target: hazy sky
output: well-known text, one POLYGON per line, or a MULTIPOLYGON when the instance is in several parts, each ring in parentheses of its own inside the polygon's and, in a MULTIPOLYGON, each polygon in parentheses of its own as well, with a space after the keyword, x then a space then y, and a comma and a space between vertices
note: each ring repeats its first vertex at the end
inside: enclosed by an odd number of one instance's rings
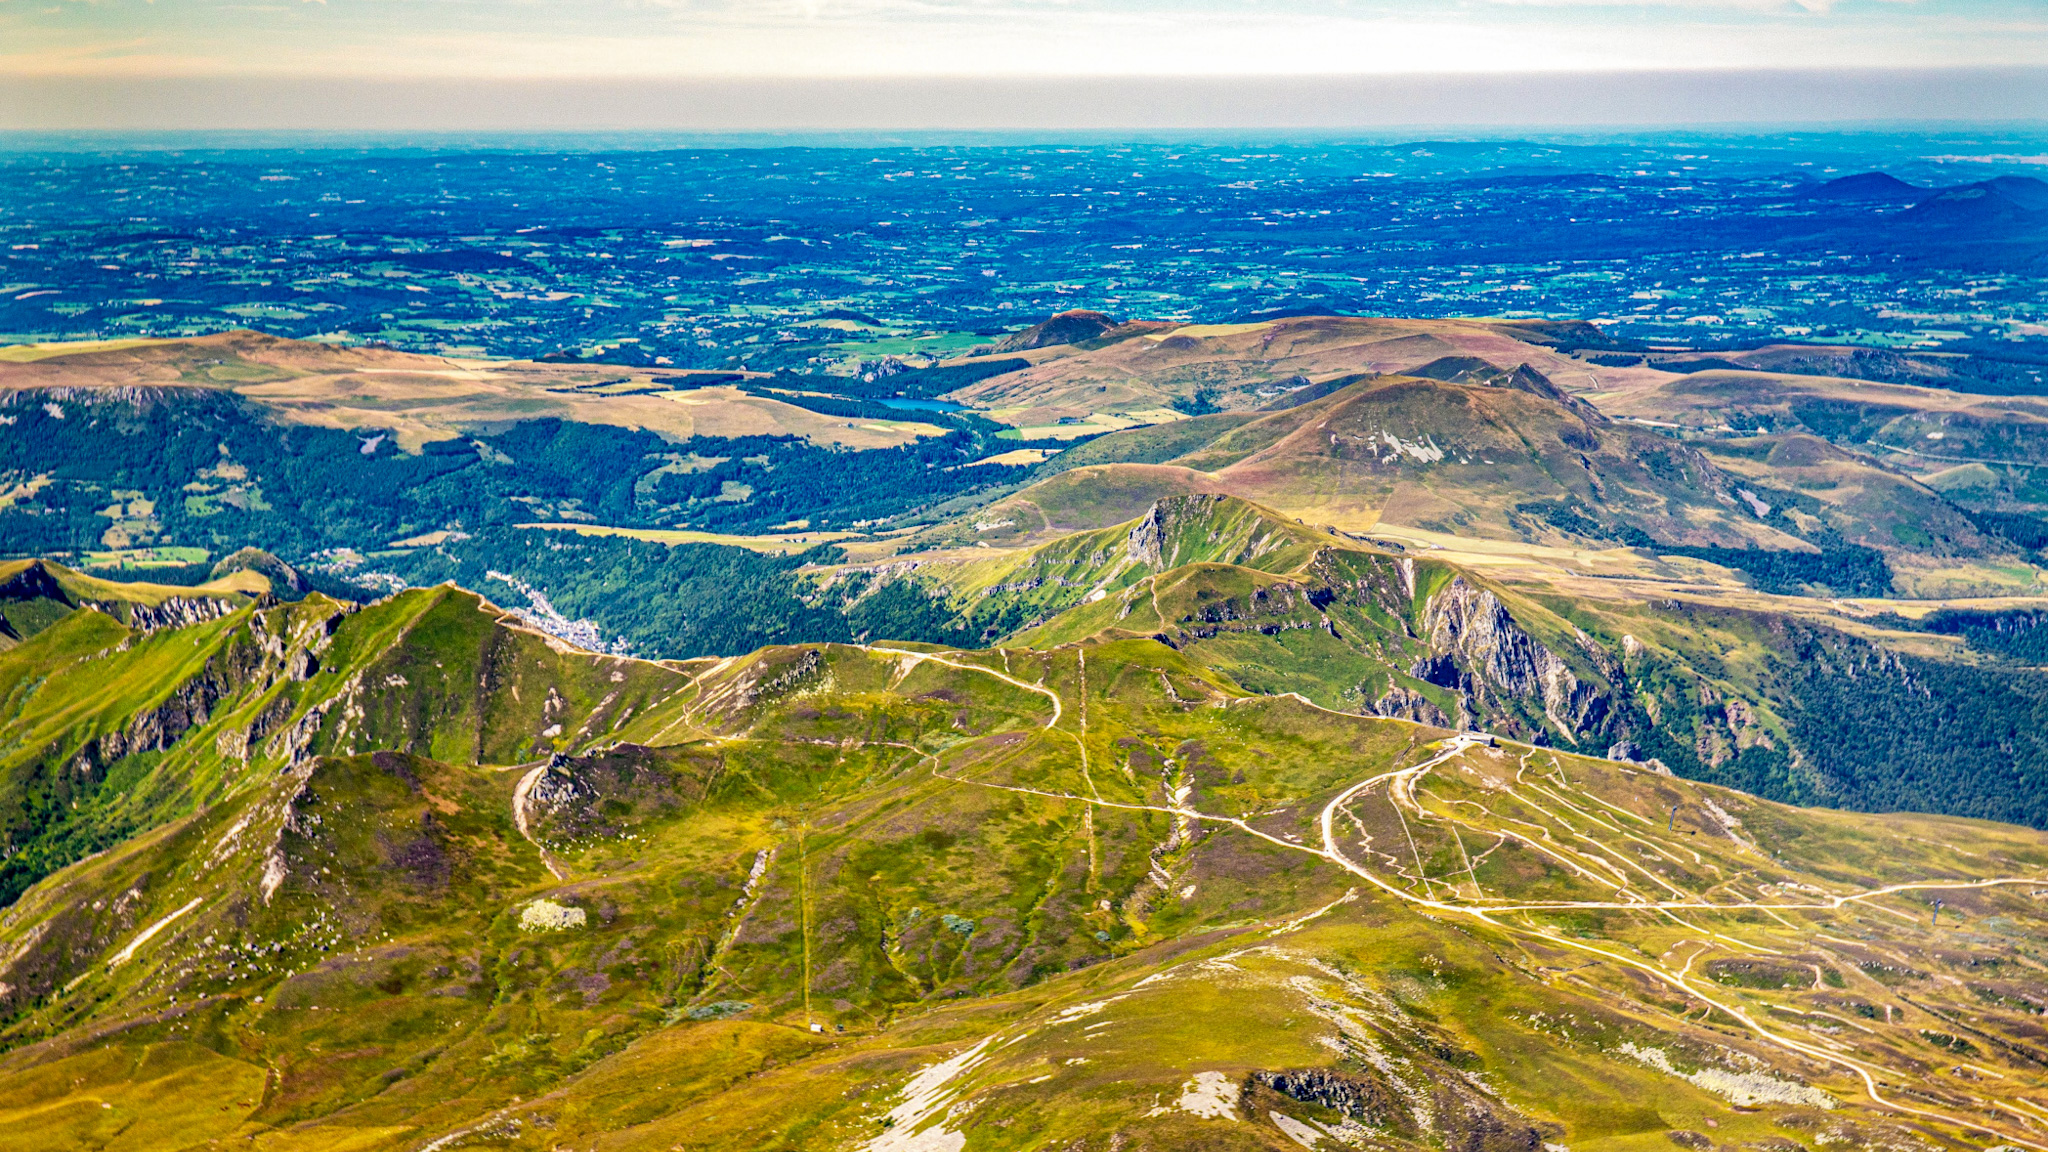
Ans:
POLYGON ((1926 67, 2048 65, 2048 0, 763 0, 0 0, 0 78, 289 76, 538 78, 1317 74, 1702 68, 1926 67))

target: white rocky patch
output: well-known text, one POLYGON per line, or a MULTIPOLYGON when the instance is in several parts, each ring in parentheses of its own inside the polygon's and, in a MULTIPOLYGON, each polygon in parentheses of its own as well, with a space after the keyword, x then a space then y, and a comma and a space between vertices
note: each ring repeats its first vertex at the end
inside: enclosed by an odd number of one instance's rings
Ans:
POLYGON ((1102 1012, 1108 1005, 1123 997, 1112 997, 1104 1000, 1069 1006, 1059 1011, 1051 1020, 1050 1024, 1062 1024, 1071 1022, 1102 1012))
POLYGON ((1741 834, 1742 825, 1740 821, 1708 797, 1702 797, 1701 802, 1721 827, 1724 833, 1737 844, 1752 850, 1757 850, 1756 845, 1741 834))
POLYGON ((1442 461, 1447 455, 1445 450, 1435 445, 1432 438, 1427 437, 1415 442, 1406 441, 1386 431, 1379 431, 1374 438, 1369 438, 1368 443, 1377 440, 1386 444, 1395 456, 1408 456, 1420 462, 1431 463, 1442 461))
POLYGON ((1176 978, 1179 974, 1178 970, 1179 965, 1147 976, 1133 985, 1133 990, 1141 989, 1157 983, 1164 982, 1176 978))
POLYGON ((942 1122, 919 1131, 919 1126, 934 1115, 947 1102, 949 1085, 960 1076, 979 1064, 994 1037, 990 1037, 946 1060, 923 1069, 905 1085, 900 1103, 887 1114, 885 1132, 864 1144, 864 1152, 960 1152, 966 1141, 965 1133, 951 1130, 942 1122))
POLYGON ((263 901, 266 907, 288 876, 288 866, 280 846, 274 845, 266 856, 259 884, 259 890, 263 901))
MULTIPOLYGON (((1236 1112, 1241 1090, 1238 1084, 1220 1071, 1199 1072, 1182 1086, 1182 1093, 1175 1103, 1176 1107, 1196 1117, 1219 1119, 1237 1122, 1236 1112)), ((1166 1109, 1154 1109, 1153 1114, 1163 1113, 1166 1109)))
POLYGON ((1618 1050, 1647 1066, 1722 1096, 1741 1108, 1766 1103, 1804 1105, 1827 1109, 1835 1108, 1838 1102, 1826 1092, 1795 1082, 1784 1080, 1759 1072, 1736 1072, 1710 1067, 1691 1073, 1678 1072, 1663 1049, 1639 1047, 1627 1041, 1618 1050))
POLYGON ((238 846, 241 834, 248 826, 254 813, 244 813, 222 836, 216 843, 208 858, 207 863, 209 867, 219 867, 238 846))
POLYGON ((1274 1124, 1285 1135, 1305 1148, 1314 1149, 1323 1137, 1323 1133, 1295 1119, 1277 1111, 1271 1111, 1269 1115, 1274 1124))
POLYGON ((583 927, 587 922, 587 912, 581 908, 562 905, 546 899, 538 899, 527 905, 520 914, 520 930, 530 932, 566 930, 583 927))

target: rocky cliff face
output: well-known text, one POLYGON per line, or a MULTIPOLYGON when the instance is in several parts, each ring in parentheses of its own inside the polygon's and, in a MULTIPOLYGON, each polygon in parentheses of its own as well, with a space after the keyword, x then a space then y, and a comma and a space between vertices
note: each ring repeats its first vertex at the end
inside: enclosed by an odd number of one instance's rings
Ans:
POLYGON ((1460 721, 1454 721, 1435 703, 1418 691, 1398 684, 1390 688, 1366 709, 1371 714, 1388 718, 1403 719, 1445 728, 1465 726, 1466 712, 1460 708, 1460 721))
MULTIPOLYGON (((61 610, 90 607, 122 622, 140 635, 220 619, 253 603, 274 604, 267 597, 259 601, 243 594, 203 594, 171 596, 154 605, 138 599, 103 599, 73 591, 44 561, 35 561, 0 583, 0 602, 45 601, 61 610)), ((23 639, 4 620, 0 618, 0 635, 23 639)))
POLYGON ((158 604, 128 603, 107 604, 92 602, 93 606, 121 619, 134 631, 145 634, 168 628, 180 628, 226 617, 248 605, 248 600, 238 597, 195 596, 191 597, 170 597, 158 604))
POLYGON ((523 802, 530 833, 536 841, 550 848, 618 836, 656 814, 665 814, 702 797, 717 763, 700 764, 688 756, 624 742, 580 757, 554 753, 526 790, 523 802))
POLYGON ((35 599, 68 600, 61 586, 45 564, 39 561, 30 564, 5 581, 0 583, 0 600, 24 600, 35 599))
POLYGON ((1127 538, 1126 553, 1133 562, 1152 567, 1162 566, 1165 554, 1166 530, 1161 504, 1156 501, 1130 531, 1127 538))
POLYGON ((1564 659, 1534 639, 1516 623, 1494 592, 1476 588, 1460 576, 1430 598, 1422 613, 1422 637, 1430 653, 1408 669, 1415 678, 1457 691, 1461 701, 1461 723, 1488 716, 1512 715, 1533 703, 1557 733, 1575 744, 1580 734, 1600 731, 1609 713, 1612 700, 1604 690, 1583 682, 1564 659))
POLYGON ((1168 497, 1154 502, 1127 534, 1125 552, 1129 562, 1156 570, 1196 561, 1249 565, 1293 542, 1288 535, 1290 526, 1270 521, 1237 498, 1212 494, 1191 494, 1168 497))
MULTIPOLYGON (((315 611, 253 613, 245 626, 228 638, 195 675, 171 687, 166 697, 129 715, 115 728, 89 736, 71 757, 69 768, 79 776, 96 780, 108 765, 134 754, 165 751, 178 743, 187 733, 206 724, 224 701, 258 699, 281 681, 304 681, 314 674, 336 626, 353 609, 331 601, 315 611)), ((261 741, 282 718, 272 706, 258 713, 246 728, 225 730, 215 741, 217 751, 246 761, 251 745, 261 741)), ((230 602, 178 597, 150 616, 161 627, 186 627, 173 621, 183 612, 192 612, 191 624, 219 618, 215 609, 198 605, 230 602)), ((279 698, 283 711, 288 714, 290 701, 279 698)))

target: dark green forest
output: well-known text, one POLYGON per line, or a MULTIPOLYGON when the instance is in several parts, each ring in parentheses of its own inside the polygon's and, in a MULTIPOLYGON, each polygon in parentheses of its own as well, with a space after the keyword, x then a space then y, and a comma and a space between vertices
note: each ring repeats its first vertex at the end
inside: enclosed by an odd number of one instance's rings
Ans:
POLYGON ((121 521, 135 545, 198 547, 219 555, 253 543, 296 562, 339 547, 372 552, 394 541, 443 530, 467 532, 530 521, 573 520, 629 527, 687 527, 748 534, 802 519, 821 529, 885 520, 978 490, 1014 483, 1028 472, 1021 467, 960 465, 1017 445, 993 440, 995 426, 967 426, 899 448, 847 452, 784 436, 666 440, 651 432, 546 419, 519 422, 501 431, 427 444, 417 456, 399 452, 388 435, 272 423, 238 399, 213 392, 153 400, 16 406, 0 429, 0 480, 12 487, 42 476, 48 482, 0 507, 0 555, 76 555, 101 548, 103 533, 121 521))
POLYGON ((1933 811, 2048 827, 2048 677, 2038 672, 1902 655, 1828 630, 1798 628, 1783 652, 1785 714, 1821 784, 1813 795, 1786 798, 1866 811, 1933 811))
MULTIPOLYGON (((1883 554, 1876 549, 1845 543, 1832 533, 1813 534, 1817 552, 1689 545, 1660 542, 1633 525, 1605 523, 1579 508, 1567 505, 1535 502, 1518 505, 1515 511, 1537 518, 1559 530, 1597 540, 1609 539, 1661 554, 1698 559, 1744 573, 1758 590, 1778 594, 1802 594, 1810 587, 1826 588, 1837 596, 1885 596, 1891 593, 1893 575, 1883 554)), ((1774 525, 1800 535, 1796 525, 1783 517, 1783 509, 1809 497, 1790 497, 1772 488, 1767 494, 1776 501, 1774 525)))

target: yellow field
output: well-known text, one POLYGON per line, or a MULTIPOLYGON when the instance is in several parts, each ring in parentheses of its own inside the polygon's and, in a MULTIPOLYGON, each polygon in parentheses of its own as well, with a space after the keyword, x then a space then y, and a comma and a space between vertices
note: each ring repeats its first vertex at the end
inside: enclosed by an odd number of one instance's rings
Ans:
POLYGON ((711 544, 745 548, 762 553, 785 554, 802 551, 820 544, 855 538, 864 534, 841 531, 805 531, 751 536, 682 530, 636 529, 599 525, 539 522, 518 524, 518 528, 574 531, 578 535, 623 537, 671 545, 694 543, 711 544))
POLYGON ((335 428, 387 430, 405 452, 418 452, 423 444, 468 435, 477 427, 545 417, 653 431, 679 441, 695 436, 795 435, 817 443, 856 449, 896 447, 946 430, 916 421, 857 421, 834 417, 721 385, 651 395, 655 378, 690 374, 619 366, 476 360, 287 340, 239 330, 186 340, 134 340, 0 347, 0 389, 163 387, 227 389, 260 403, 282 421, 335 428))
POLYGON ((1082 422, 1069 424, 1036 422, 1046 420, 1046 409, 1014 408, 990 410, 979 413, 994 421, 1012 425, 1012 431, 998 435, 1028 440, 1045 439, 1067 439, 1186 419, 1184 414, 1168 408, 1151 408, 1127 412, 1090 411, 1080 418, 1082 422))
POLYGON ((1024 448, 1001 453, 970 462, 964 467, 973 467, 985 465, 1034 465, 1057 453, 1053 449, 1024 448))
POLYGON ((107 352, 175 342, 163 339, 130 338, 112 340, 23 344, 0 346, 0 362, 28 363, 52 357, 91 352, 107 352))

